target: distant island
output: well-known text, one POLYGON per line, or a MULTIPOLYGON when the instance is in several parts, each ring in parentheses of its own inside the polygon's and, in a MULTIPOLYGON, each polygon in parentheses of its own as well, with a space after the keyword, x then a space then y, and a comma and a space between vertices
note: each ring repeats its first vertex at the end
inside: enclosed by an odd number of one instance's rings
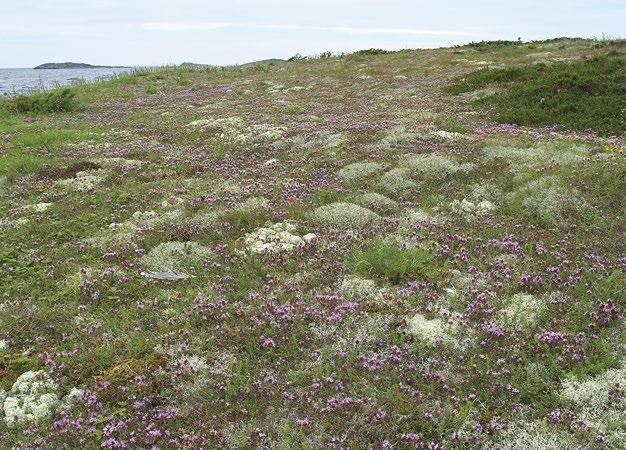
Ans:
POLYGON ((90 69, 113 68, 128 68, 128 66, 115 66, 97 65, 93 65, 84 63, 65 62, 61 63, 44 63, 33 68, 36 69, 90 69))
MULTIPOLYGON (((235 66, 243 67, 253 65, 268 65, 280 63, 286 61, 282 59, 272 58, 273 59, 268 59, 256 61, 240 64, 235 64, 235 66)), ((210 64, 195 63, 191 62, 184 62, 179 65, 179 67, 198 69, 203 69, 207 68, 216 67, 210 64)), ((227 65, 223 67, 228 67, 227 65)))
POLYGON ((277 64, 286 61, 282 59, 272 58, 271 59, 267 59, 263 60, 255 61, 243 64, 240 66, 260 65, 268 65, 277 64))
MULTIPOLYGON (((62 63, 45 63, 34 67, 35 70, 44 69, 91 69, 114 68, 131 68, 128 66, 119 66, 97 65, 93 65, 85 63, 64 62, 62 63)), ((272 59, 268 59, 241 64, 239 66, 243 67, 253 65, 268 65, 285 62, 285 60, 273 58, 272 59)), ((181 67, 200 69, 211 67, 213 65, 205 64, 201 64, 189 62, 185 62, 178 65, 181 67)))

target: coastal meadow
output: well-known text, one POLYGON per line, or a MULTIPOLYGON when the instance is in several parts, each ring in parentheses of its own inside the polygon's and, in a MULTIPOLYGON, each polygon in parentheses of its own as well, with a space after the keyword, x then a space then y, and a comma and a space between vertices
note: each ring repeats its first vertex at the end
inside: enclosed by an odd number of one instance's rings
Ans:
POLYGON ((120 75, 112 80, 0 103, 0 447, 19 449, 199 449, 222 448, 263 449, 623 449, 626 445, 624 334, 624 201, 626 170, 623 123, 604 110, 579 121, 568 112, 565 122, 525 123, 523 111, 541 107, 525 99, 508 124, 497 107, 510 108, 522 84, 571 62, 612 59, 607 70, 623 84, 601 92, 623 99, 624 42, 561 39, 530 43, 484 43, 435 50, 367 51, 243 67, 167 68, 120 75), (578 127, 610 116, 612 120, 596 130, 578 127))

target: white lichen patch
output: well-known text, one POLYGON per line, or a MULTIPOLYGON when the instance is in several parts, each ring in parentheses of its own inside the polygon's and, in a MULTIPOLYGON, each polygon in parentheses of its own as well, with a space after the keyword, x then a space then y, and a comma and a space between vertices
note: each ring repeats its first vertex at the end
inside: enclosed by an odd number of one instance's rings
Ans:
POLYGON ((26 425, 31 422, 39 422, 40 420, 50 418, 60 403, 60 399, 58 395, 58 386, 45 371, 29 371, 20 375, 8 392, 0 391, 0 403, 2 407, 0 411, 3 414, 6 425, 10 428, 26 425))
POLYGON ((496 208, 494 204, 487 200, 484 200, 477 203, 472 202, 466 199, 459 201, 458 199, 448 204, 448 206, 452 213, 457 214, 469 219, 487 215, 493 212, 496 208))
POLYGON ((315 221, 319 224, 330 229, 341 230, 348 230, 361 228, 375 224, 381 220, 381 216, 371 210, 352 203, 340 202, 336 202, 316 208, 313 214, 315 221))
MULTIPOLYGON (((388 334, 393 323, 397 320, 394 314, 371 313, 363 317, 352 317, 340 322, 312 323, 309 327, 309 332, 313 338, 325 340, 328 344, 328 348, 332 349, 331 355, 338 349, 344 349, 357 345, 362 349, 373 346, 375 342, 388 334)), ((321 358, 317 362, 322 363, 321 358)))
POLYGON ((143 162, 138 160, 124 158, 122 157, 103 157, 101 158, 94 158, 90 160, 92 162, 104 168, 138 168, 142 166, 143 162))
POLYGON ((623 363, 620 368, 610 369, 599 375, 581 380, 570 378, 563 381, 561 395, 571 406, 575 412, 578 419, 585 423, 586 428, 592 430, 595 435, 603 435, 605 444, 609 448, 621 449, 626 447, 626 431, 623 426, 626 421, 626 398, 623 394, 623 390, 626 385, 626 367, 623 363))
POLYGON ((414 208, 406 211, 402 220, 408 225, 426 223, 436 224, 440 220, 435 216, 419 208, 414 208))
POLYGON ((372 192, 359 195, 356 199, 357 203, 362 206, 384 214, 395 210, 399 208, 399 203, 379 193, 372 192))
POLYGON ((27 205, 24 206, 23 209, 37 213, 41 213, 47 211, 52 204, 53 203, 49 203, 41 202, 43 203, 39 203, 27 205))
POLYGON ((84 393, 84 390, 73 387, 65 397, 61 397, 57 383, 43 370, 29 371, 21 374, 14 383, 9 391, 0 390, 0 416, 9 428, 24 427, 32 423, 37 423, 43 420, 50 419, 57 411, 70 409, 84 393))
POLYGON ((350 300, 358 300, 373 299, 379 294, 381 290, 375 281, 370 279, 367 279, 355 276, 347 276, 342 279, 337 288, 338 293, 344 298, 350 300))
POLYGON ((184 242, 171 241, 162 243, 153 248, 145 255, 141 258, 140 263, 145 270, 153 272, 164 272, 185 273, 185 271, 193 267, 200 267, 208 263, 213 259, 214 253, 211 249, 192 241, 184 242))
POLYGON ((487 162, 492 162, 496 160, 504 160, 514 172, 518 174, 548 166, 565 166, 582 163, 591 155, 589 148, 581 145, 570 145, 545 143, 541 143, 531 147, 496 146, 488 146, 483 152, 483 159, 487 162))
POLYGON ((386 192, 393 194, 405 194, 413 190, 417 185, 411 178, 411 170, 404 168, 394 168, 381 176, 378 183, 379 187, 386 192))
POLYGON ((450 323, 438 318, 428 319, 421 314, 417 314, 407 321, 407 326, 406 331, 424 344, 431 346, 442 344, 456 347, 461 345, 458 339, 454 336, 456 332, 456 327, 454 323, 450 323))
POLYGON ((306 234, 302 236, 295 234, 297 228, 294 224, 287 222, 283 222, 260 228, 252 233, 246 234, 243 240, 245 248, 241 253, 270 254, 274 254, 284 252, 289 252, 299 248, 303 247, 314 240, 316 235, 312 233, 306 234))
POLYGON ((276 126, 269 124, 258 124, 252 126, 248 128, 247 133, 252 136, 252 139, 257 140, 264 140, 272 142, 281 139, 287 131, 285 127, 280 126, 276 126))
POLYGON ((242 118, 234 116, 232 117, 219 118, 215 119, 209 118, 195 120, 186 125, 191 128, 203 129, 210 128, 240 128, 246 126, 242 118))
POLYGON ((416 144, 419 140, 425 136, 424 132, 409 131, 402 127, 395 127, 397 128, 392 128, 386 131, 385 135, 380 143, 380 147, 385 150, 407 150, 416 144))
POLYGON ((240 117, 234 116, 230 117, 211 119, 210 118, 204 119, 194 120, 187 125, 188 128, 210 133, 214 136, 229 142, 242 144, 251 141, 258 140, 275 141, 283 137, 286 131, 285 127, 268 124, 257 124, 249 125, 240 117))
POLYGON ((30 222, 30 219, 26 217, 21 217, 14 220, 12 220, 8 218, 0 218, 0 227, 7 229, 17 228, 22 226, 30 222))
POLYGON ((83 285, 96 283, 105 279, 110 282, 114 280, 119 281, 124 277, 125 273, 124 271, 116 267, 100 267, 96 268, 88 267, 81 267, 73 274, 67 277, 66 282, 69 289, 78 294, 81 290, 83 285))
POLYGON ((264 197, 249 197, 249 198, 235 205, 233 209, 239 211, 246 211, 250 212, 267 210, 270 206, 270 203, 268 199, 264 197))
MULTIPOLYGON (((298 134, 290 138, 278 142, 278 146, 283 149, 291 146, 305 150, 315 149, 319 148, 325 150, 337 148, 348 142, 349 138, 345 133, 332 133, 325 131, 322 131, 308 135, 302 134, 298 134)), ((320 117, 310 117, 310 120, 315 121, 319 121, 320 117)))
POLYGON ((58 181, 56 185, 67 187, 79 192, 85 192, 94 190, 97 186, 103 182, 108 173, 108 171, 104 169, 96 169, 94 170, 83 171, 76 173, 75 177, 58 181))
POLYGON ((342 168, 337 174, 342 181, 348 183, 358 182, 359 181, 369 177, 383 170, 382 164, 375 162, 358 162, 356 163, 350 164, 342 168))
MULTIPOLYGON (((626 364, 621 367, 616 369, 610 369, 600 375, 594 377, 590 377, 581 381, 571 378, 566 379, 562 383, 562 393, 563 397, 577 406, 597 409, 606 407, 610 402, 610 396, 611 390, 617 386, 622 387, 626 386, 626 364)), ((620 402, 626 402, 626 397, 620 396, 620 402)))
POLYGON ((538 219, 542 223, 548 225, 559 225, 565 223, 569 217, 575 217, 586 211, 592 211, 591 207, 576 189, 565 187, 559 177, 555 176, 547 176, 526 183, 513 193, 509 195, 509 200, 520 204, 522 208, 523 214, 529 217, 538 219))
POLYGON ((505 306, 502 310, 502 317, 511 324, 525 328, 531 327, 536 324, 537 319, 546 308, 546 303, 543 298, 529 294, 517 293, 507 300, 505 306))
POLYGON ((501 203, 504 197, 503 191, 496 185, 487 181, 476 183, 471 186, 471 193, 468 199, 476 203, 486 200, 492 203, 497 204, 501 203))
POLYGON ((469 137, 464 134, 456 132, 452 132, 444 130, 437 130, 432 133, 432 137, 444 141, 455 141, 467 139, 469 137))
POLYGON ((474 166, 470 164, 460 164, 448 157, 435 153, 427 154, 405 155, 400 162, 402 166, 407 167, 413 171, 418 171, 423 178, 434 179, 442 179, 461 171, 468 171, 474 166))
POLYGON ((499 448, 494 445, 497 444, 500 448, 508 450, 516 449, 533 450, 559 450, 579 448, 576 444, 576 440, 570 433, 564 432, 553 426, 550 426, 541 421, 527 421, 519 420, 508 425, 507 429, 501 433, 499 439, 484 446, 485 449, 499 448))
MULTIPOLYGON (((135 246, 134 240, 143 233, 151 230, 163 228, 171 228, 184 229, 188 231, 200 232, 209 228, 214 227, 218 220, 218 214, 211 211, 198 213, 187 217, 181 209, 173 209, 168 211, 135 211, 129 220, 118 223, 112 223, 106 228, 87 240, 86 243, 95 247, 103 249, 127 245, 135 246)), ((166 208, 172 207, 170 203, 164 201, 162 206, 166 208)))

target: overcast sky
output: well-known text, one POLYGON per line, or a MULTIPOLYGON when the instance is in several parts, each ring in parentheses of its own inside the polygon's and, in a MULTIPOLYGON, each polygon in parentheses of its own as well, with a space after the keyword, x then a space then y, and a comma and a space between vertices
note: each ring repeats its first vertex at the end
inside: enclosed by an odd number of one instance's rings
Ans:
POLYGON ((296 53, 313 54, 325 51, 349 51, 373 47, 391 49, 436 47, 481 40, 521 38, 527 40, 563 36, 600 37, 604 34, 614 37, 623 37, 626 20, 626 0, 561 0, 557 1, 459 0, 256 0, 0 0, 0 67, 31 67, 40 63, 69 61, 117 65, 152 65, 188 62, 216 64, 231 64, 269 58, 288 58, 296 53))

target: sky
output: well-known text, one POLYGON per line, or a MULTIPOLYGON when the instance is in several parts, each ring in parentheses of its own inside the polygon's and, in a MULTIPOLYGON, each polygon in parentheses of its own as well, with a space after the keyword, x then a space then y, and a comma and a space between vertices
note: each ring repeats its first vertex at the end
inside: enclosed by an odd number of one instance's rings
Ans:
POLYGON ((312 55, 326 51, 343 52, 367 48, 399 49, 404 48, 431 48, 483 40, 514 39, 530 40, 566 36, 624 38, 626 19, 626 0, 548 0, 538 1, 516 0, 434 0, 430 1, 390 0, 226 0, 0 0, 0 67, 31 67, 46 62, 84 62, 94 64, 144 66, 189 62, 223 65, 241 63, 270 58, 289 58, 295 54, 312 55))

